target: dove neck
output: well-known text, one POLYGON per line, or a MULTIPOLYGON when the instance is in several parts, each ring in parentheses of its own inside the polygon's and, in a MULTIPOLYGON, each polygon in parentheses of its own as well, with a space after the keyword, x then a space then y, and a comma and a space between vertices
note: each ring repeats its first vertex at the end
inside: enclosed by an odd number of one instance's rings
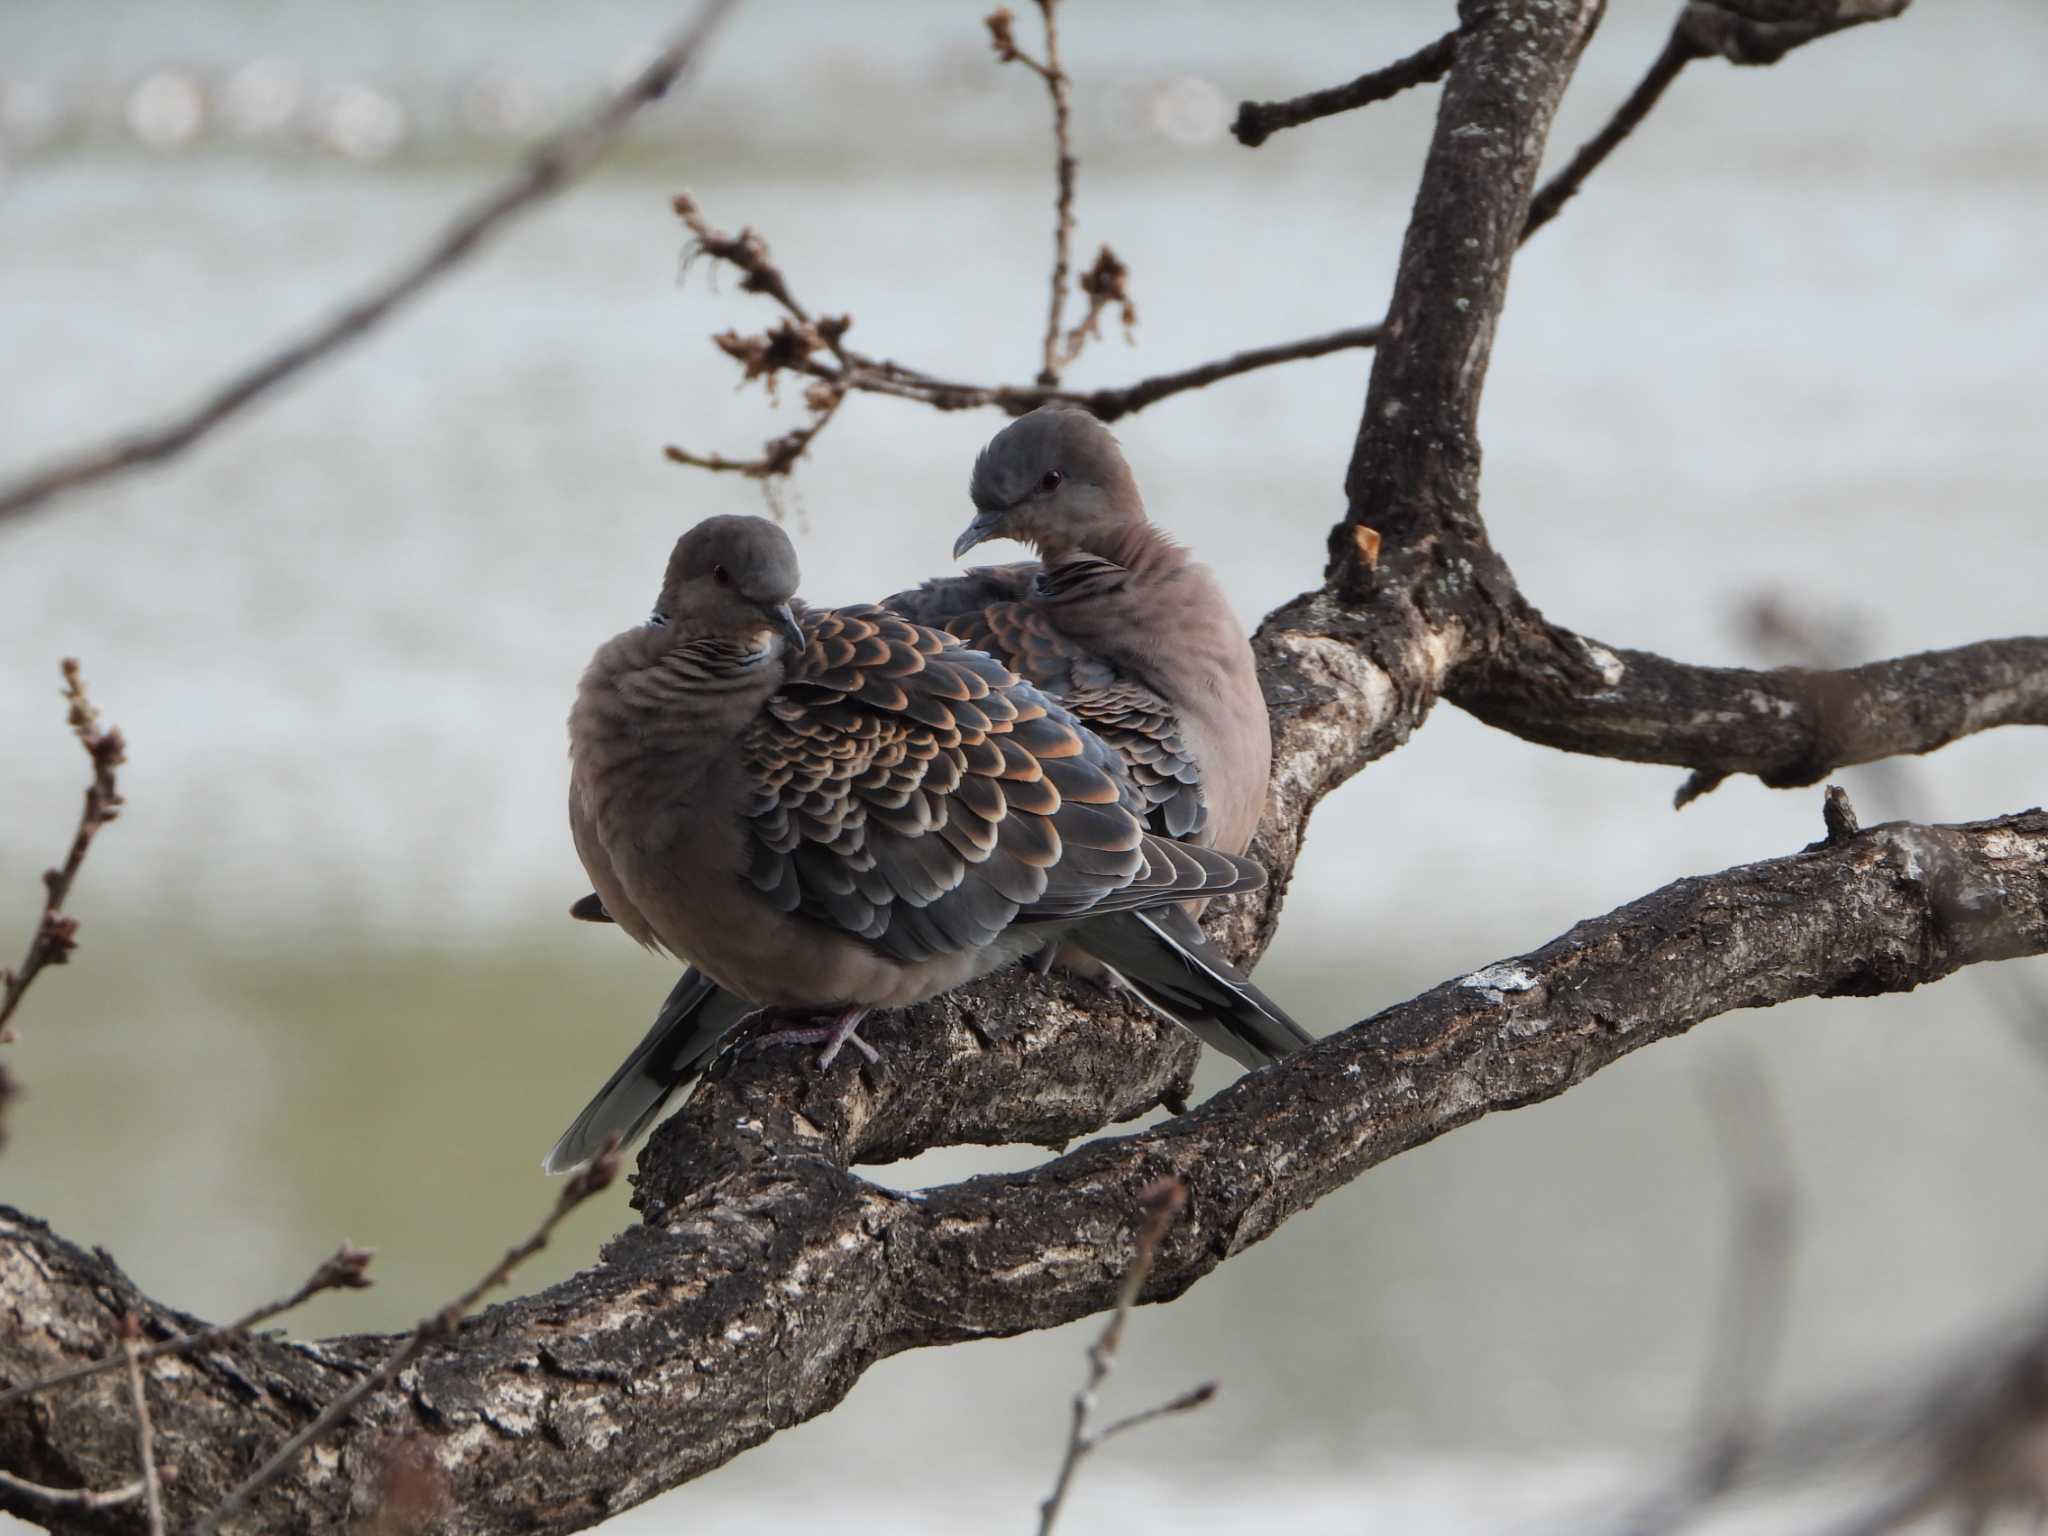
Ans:
POLYGON ((1040 550, 1047 567, 1077 555, 1090 556, 1108 562, 1141 579, 1155 579, 1171 575, 1188 564, 1188 552, 1141 515, 1130 520, 1089 527, 1072 544, 1040 550))

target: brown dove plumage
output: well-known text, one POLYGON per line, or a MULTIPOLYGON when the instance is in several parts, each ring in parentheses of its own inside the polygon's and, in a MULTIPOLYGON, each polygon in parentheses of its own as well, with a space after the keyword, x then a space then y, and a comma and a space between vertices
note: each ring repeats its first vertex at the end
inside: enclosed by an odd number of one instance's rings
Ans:
POLYGON ((1253 888, 1264 878, 1254 863, 1146 831, 1146 805, 1115 752, 1050 697, 987 655, 884 609, 868 606, 795 614, 796 559, 780 529, 759 518, 710 518, 679 541, 651 620, 601 646, 584 676, 571 717, 571 830, 599 902, 576 907, 693 962, 656 1028, 556 1146, 548 1167, 574 1167, 614 1133, 636 1134, 751 1003, 835 1017, 831 1025, 779 1035, 822 1042, 829 1061, 869 1009, 904 1005, 940 993, 1065 936, 1098 934, 1110 964, 1152 966, 1174 977, 1205 971, 1202 957, 1183 955, 1147 914, 1189 898, 1253 888))
POLYGON ((1268 718, 1245 631, 1211 572, 1149 521, 1132 472, 1109 429, 1082 409, 1051 404, 1022 417, 994 437, 976 460, 969 489, 977 513, 953 547, 956 558, 988 539, 1010 538, 1034 547, 1040 561, 971 570, 888 598, 885 605, 982 648, 1054 696, 1120 752, 1151 808, 1154 829, 1240 854, 1248 846, 1263 810, 1272 760, 1268 718))

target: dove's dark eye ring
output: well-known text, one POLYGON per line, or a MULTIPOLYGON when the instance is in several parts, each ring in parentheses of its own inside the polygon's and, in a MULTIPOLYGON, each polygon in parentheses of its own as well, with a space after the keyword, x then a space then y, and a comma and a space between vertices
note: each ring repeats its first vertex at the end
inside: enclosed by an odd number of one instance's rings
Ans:
POLYGON ((1063 472, 1056 468, 1046 470, 1039 482, 1038 489, 1041 494, 1049 494, 1057 490, 1064 480, 1063 472))
POLYGON ((723 564, 713 566, 711 574, 715 582, 722 587, 731 585, 731 577, 723 564))

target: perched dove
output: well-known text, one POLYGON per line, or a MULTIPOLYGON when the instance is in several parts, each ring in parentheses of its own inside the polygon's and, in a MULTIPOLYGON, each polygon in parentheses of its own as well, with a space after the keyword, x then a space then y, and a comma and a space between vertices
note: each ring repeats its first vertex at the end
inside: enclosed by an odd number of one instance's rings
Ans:
POLYGON ((1083 409, 1048 404, 996 434, 976 460, 969 489, 977 513, 953 546, 956 558, 989 539, 1013 539, 1034 547, 1041 561, 970 570, 888 598, 885 605, 916 621, 946 629, 1050 693, 1121 753, 1150 808, 1153 829, 1236 853, 1246 850, 1263 810, 1272 761, 1268 718, 1246 633, 1212 574, 1148 520, 1134 477, 1110 431, 1083 409))
POLYGON ((589 1158, 612 1132, 636 1135, 736 1019, 758 1003, 833 1020, 768 1038, 822 1044, 821 1066, 850 1042, 865 1011, 916 1003, 1063 938, 1117 966, 1161 973, 1164 987, 1241 987, 1246 1008, 1259 996, 1231 972, 1216 978, 1198 930, 1190 953, 1158 919, 1184 918, 1176 902, 1257 887, 1264 875, 1251 861, 1145 831, 1145 803, 1115 752, 1052 699, 995 660, 938 632, 871 605, 794 614, 797 562, 784 534, 762 518, 707 519, 678 542, 650 621, 602 645, 583 677, 571 718, 571 830, 598 900, 576 906, 693 963, 655 1029, 557 1144, 546 1165, 560 1171, 589 1158))

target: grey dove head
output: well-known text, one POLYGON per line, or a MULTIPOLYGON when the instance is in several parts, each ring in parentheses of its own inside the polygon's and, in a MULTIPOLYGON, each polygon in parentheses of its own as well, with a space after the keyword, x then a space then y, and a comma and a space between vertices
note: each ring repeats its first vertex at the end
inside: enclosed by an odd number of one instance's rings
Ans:
POLYGON ((685 637, 768 629, 780 634, 794 651, 805 643, 789 606, 800 580, 797 559, 788 538, 777 525, 761 517, 723 515, 704 520, 682 537, 675 546, 650 624, 685 637))
POLYGON ((1114 436, 1093 415, 1076 407, 1049 403, 1024 416, 1000 431, 978 455, 969 487, 977 514, 955 542, 955 558, 990 538, 1011 538, 1034 546, 1043 558, 1052 560, 1075 549, 1087 549, 1145 519, 1143 505, 1133 477, 1114 436))

